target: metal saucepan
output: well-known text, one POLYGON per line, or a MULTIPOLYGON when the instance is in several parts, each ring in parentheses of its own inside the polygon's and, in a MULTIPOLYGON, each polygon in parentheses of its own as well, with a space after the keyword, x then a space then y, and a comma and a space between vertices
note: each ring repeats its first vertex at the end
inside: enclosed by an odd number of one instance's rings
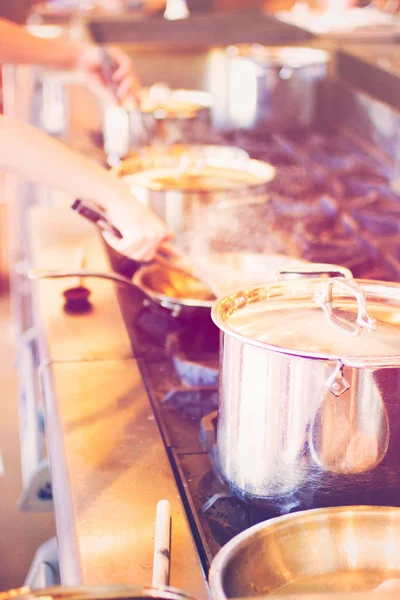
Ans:
POLYGON ((127 183, 138 200, 151 208, 167 225, 170 231, 177 235, 191 230, 206 208, 221 201, 234 201, 241 198, 265 195, 267 184, 275 177, 275 170, 272 165, 261 161, 250 159, 246 153, 238 148, 219 146, 182 146, 174 146, 165 153, 149 149, 137 156, 122 162, 113 172, 127 183))
MULTIPOLYGON (((216 298, 207 286, 194 276, 190 276, 188 272, 182 272, 179 267, 174 267, 173 263, 169 264, 165 261, 155 262, 139 267, 131 279, 117 273, 95 272, 86 269, 68 270, 39 270, 31 269, 28 273, 28 277, 33 280, 77 277, 86 278, 101 278, 116 282, 118 284, 140 290, 154 303, 168 310, 174 317, 189 318, 209 316, 216 298)), ((241 285, 248 285, 253 284, 262 279, 273 277, 277 269, 289 264, 297 264, 301 262, 282 255, 268 255, 240 253, 231 255, 227 254, 215 255, 204 261, 202 265, 205 269, 209 268, 214 269, 217 264, 219 269, 211 277, 217 281, 221 277, 221 291, 232 291, 241 285), (226 280, 222 281, 224 271, 226 275, 226 280), (247 269, 251 263, 252 269, 247 269), (220 267, 225 264, 225 268, 220 267)))
POLYGON ((168 587, 151 587, 116 585, 101 585, 97 586, 78 586, 69 587, 57 586, 36 590, 31 590, 27 587, 0 593, 0 600, 32 600, 32 598, 45 598, 49 600, 146 600, 150 599, 155 600, 191 600, 191 598, 182 592, 174 588, 168 587))
POLYGON ((212 98, 208 93, 195 90, 172 90, 162 85, 155 85, 150 88, 142 90, 140 107, 131 110, 118 106, 111 105, 106 107, 104 113, 104 148, 110 162, 118 163, 123 158, 134 148, 154 144, 167 147, 172 144, 181 143, 187 140, 194 140, 200 132, 209 126, 211 119, 212 98))
POLYGON ((347 507, 320 509, 300 512, 269 520, 252 527, 234 538, 219 551, 211 566, 209 580, 213 599, 242 598, 267 595, 296 596, 303 594, 320 594, 390 590, 385 584, 397 584, 397 594, 400 577, 400 509, 387 507, 351 506, 347 507))
MULTIPOLYGON (((400 366, 400 284, 352 280, 348 270, 342 270, 342 277, 334 277, 328 280, 312 278, 278 281, 242 290, 219 301, 213 307, 212 318, 222 332, 221 368, 217 443, 219 467, 229 486, 240 496, 250 501, 283 505, 284 499, 299 493, 312 498, 319 493, 342 493, 341 502, 353 491, 380 487, 374 478, 383 472, 392 486, 400 486, 400 468, 393 448, 382 472, 378 469, 386 456, 397 413, 393 409, 391 424, 388 418, 388 399, 393 404, 400 366)), ((321 270, 321 266, 309 265, 301 269, 303 274, 321 270)), ((312 506, 319 506, 314 498, 312 506)), ((297 267, 291 272, 299 274, 297 267)))
POLYGON ((320 50, 302 47, 285 47, 277 48, 258 45, 239 45, 228 47, 226 53, 227 70, 225 99, 226 98, 225 112, 218 117, 219 126, 229 129, 246 129, 261 128, 268 133, 278 133, 293 129, 309 127, 314 122, 317 99, 317 90, 319 82, 327 76, 328 55, 320 50))
POLYGON ((30 269, 27 276, 32 280, 68 278, 73 277, 106 279, 121 285, 140 290, 154 303, 166 309, 175 317, 188 318, 201 317, 209 314, 215 297, 205 285, 195 277, 191 277, 180 270, 173 267, 167 267, 164 263, 160 264, 156 262, 138 269, 131 279, 117 273, 109 272, 96 272, 88 270, 55 270, 51 271, 30 269))

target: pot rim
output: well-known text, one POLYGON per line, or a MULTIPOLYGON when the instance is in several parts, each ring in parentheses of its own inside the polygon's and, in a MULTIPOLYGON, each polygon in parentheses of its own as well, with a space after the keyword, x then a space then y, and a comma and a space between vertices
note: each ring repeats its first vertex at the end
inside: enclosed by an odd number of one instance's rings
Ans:
POLYGON ((143 175, 150 171, 157 170, 170 170, 175 171, 178 165, 157 166, 145 165, 143 169, 130 174, 121 174, 128 186, 134 186, 145 189, 149 192, 158 194, 175 193, 203 195, 213 196, 219 194, 225 194, 229 196, 245 192, 250 193, 256 193, 257 190, 262 190, 275 178, 276 172, 276 168, 270 163, 263 161, 249 158, 243 164, 239 164, 239 161, 225 166, 211 160, 206 162, 203 168, 199 173, 200 175, 208 169, 235 172, 258 177, 260 180, 253 183, 244 182, 233 188, 225 187, 221 184, 221 187, 216 187, 212 189, 205 189, 198 187, 193 189, 178 185, 165 188, 160 184, 155 184, 151 179, 145 182, 131 181, 130 178, 134 178, 139 175, 143 175))
POLYGON ((151 299, 161 305, 173 309, 174 307, 187 308, 195 308, 211 310, 215 300, 205 300, 185 298, 175 298, 161 293, 146 285, 143 281, 144 276, 151 269, 155 267, 152 265, 140 267, 135 273, 132 278, 132 283, 136 286, 151 299))
POLYGON ((329 53, 322 49, 303 46, 291 46, 273 47, 261 44, 247 44, 234 44, 227 47, 226 52, 231 58, 244 59, 260 62, 268 67, 279 67, 277 68, 287 67, 294 70, 321 65, 326 65, 329 61, 329 53), (291 63, 287 56, 299 54, 299 52, 303 54, 306 59, 302 62, 295 62, 291 63))
POLYGON ((36 590, 32 590, 28 588, 19 588, 15 590, 10 590, 0 594, 1 600, 25 600, 44 597, 56 600, 123 600, 145 598, 162 598, 166 600, 194 600, 193 598, 177 588, 166 586, 152 586, 109 584, 102 584, 85 586, 81 585, 69 587, 63 586, 53 586, 36 590))
MULTIPOLYGON (((292 348, 288 348, 252 339, 236 331, 224 322, 220 314, 221 306, 229 300, 263 289, 267 286, 274 285, 285 285, 296 282, 278 280, 254 286, 252 286, 245 290, 241 289, 228 296, 218 299, 213 303, 211 311, 211 317, 215 325, 225 334, 235 338, 241 342, 267 350, 301 358, 328 361, 340 361, 344 366, 358 368, 394 368, 400 366, 400 355, 396 354, 384 356, 374 355, 368 356, 364 355, 344 356, 339 354, 292 348)), ((370 280, 356 279, 355 281, 362 286, 362 285, 381 287, 398 290, 400 299, 400 283, 375 280, 370 280)), ((318 280, 305 278, 300 281, 305 284, 310 281, 314 283, 318 280)))
POLYGON ((196 152, 204 152, 206 157, 206 153, 219 152, 225 153, 229 157, 229 161, 250 160, 249 154, 244 150, 234 145, 219 144, 174 144, 168 148, 168 153, 156 151, 150 146, 144 148, 141 152, 137 152, 123 159, 115 166, 111 168, 111 173, 120 178, 126 178, 138 172, 143 170, 143 163, 147 169, 152 167, 147 167, 146 162, 151 163, 151 161, 161 161, 166 159, 170 161, 176 160, 178 164, 180 159, 185 153, 189 154, 196 152), (128 170, 137 165, 137 169, 130 174, 128 170))
POLYGON ((307 521, 315 516, 319 517, 323 517, 327 514, 333 515, 345 513, 362 513, 366 514, 383 513, 398 513, 400 516, 400 507, 375 506, 371 505, 353 505, 351 506, 326 507, 295 512, 281 516, 275 517, 257 524, 247 529, 230 540, 226 545, 222 547, 214 558, 209 571, 209 583, 212 597, 216 600, 227 600, 223 585, 224 573, 230 559, 231 555, 235 555, 248 540, 264 529, 268 529, 276 524, 284 526, 289 522, 301 519, 307 521))

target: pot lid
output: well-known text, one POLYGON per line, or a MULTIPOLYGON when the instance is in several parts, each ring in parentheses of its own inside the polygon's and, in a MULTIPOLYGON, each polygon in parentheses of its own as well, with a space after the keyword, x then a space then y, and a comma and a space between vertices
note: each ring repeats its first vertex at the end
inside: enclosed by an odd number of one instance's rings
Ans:
POLYGON ((340 277, 328 279, 301 279, 271 283, 239 292, 217 302, 213 309, 213 321, 223 330, 255 345, 299 356, 341 360, 349 366, 377 365, 388 366, 400 363, 400 285, 393 283, 354 280, 340 277))

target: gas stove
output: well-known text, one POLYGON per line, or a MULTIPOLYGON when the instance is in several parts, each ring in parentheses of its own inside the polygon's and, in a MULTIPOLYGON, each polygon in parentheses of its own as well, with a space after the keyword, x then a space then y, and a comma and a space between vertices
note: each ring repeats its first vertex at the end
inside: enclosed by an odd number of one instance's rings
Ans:
MULTIPOLYGON (((392 377, 393 398, 388 400, 387 408, 391 423, 399 423, 399 432, 391 430, 392 440, 379 486, 364 474, 334 485, 328 477, 316 491, 311 484, 269 505, 257 506, 247 504, 225 484, 220 475, 216 455, 216 426, 218 402, 218 378, 219 334, 210 319, 181 322, 159 307, 154 306, 138 291, 121 289, 119 293, 121 306, 132 344, 164 441, 205 571, 220 548, 234 536, 255 523, 291 512, 316 507, 351 504, 400 505, 400 490, 392 466, 398 471, 397 459, 400 442, 400 422, 396 391, 398 387, 397 374, 388 372, 386 377, 392 377)), ((277 136, 266 136, 261 132, 230 132, 223 135, 205 131, 197 143, 227 143, 243 148, 253 157, 271 162, 277 169, 276 179, 268 186, 268 203, 238 207, 240 222, 250 221, 258 226, 258 235, 252 236, 252 251, 262 252, 267 230, 269 245, 282 252, 317 262, 340 264, 350 268, 356 277, 400 281, 400 194, 391 188, 393 140, 389 139, 386 153, 367 152, 353 135, 316 128, 312 131, 297 131, 277 136)), ((248 244, 242 247, 243 236, 231 234, 228 227, 214 245, 217 250, 248 251, 248 244)), ((349 104, 349 108, 358 108, 353 99, 349 104)), ((114 268, 124 269, 116 262, 114 268)))

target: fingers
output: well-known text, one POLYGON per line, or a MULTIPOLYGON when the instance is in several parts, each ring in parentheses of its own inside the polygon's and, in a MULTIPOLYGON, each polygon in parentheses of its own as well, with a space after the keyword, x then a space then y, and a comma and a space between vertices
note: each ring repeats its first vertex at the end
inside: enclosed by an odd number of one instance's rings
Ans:
POLYGON ((122 100, 132 95, 136 101, 140 101, 138 96, 141 86, 139 79, 134 70, 132 62, 128 55, 123 52, 118 48, 110 47, 108 51, 115 64, 115 68, 113 72, 113 79, 118 88, 117 94, 119 99, 122 100))

